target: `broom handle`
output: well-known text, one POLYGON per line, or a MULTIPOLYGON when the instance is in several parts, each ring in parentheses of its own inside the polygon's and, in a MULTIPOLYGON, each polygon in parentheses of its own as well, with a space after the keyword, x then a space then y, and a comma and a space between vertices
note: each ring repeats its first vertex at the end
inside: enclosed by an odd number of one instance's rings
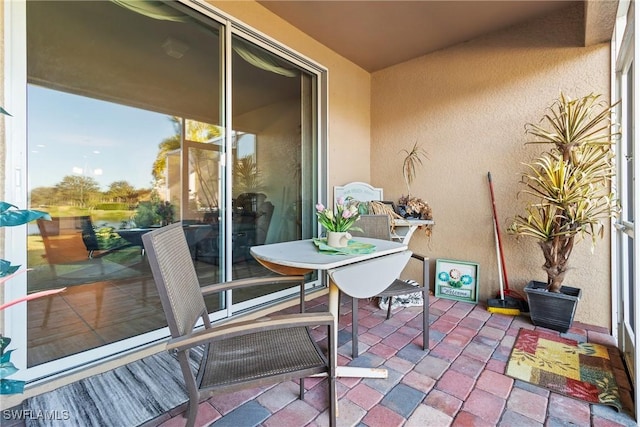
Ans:
POLYGON ((499 273, 500 298, 501 301, 504 301, 504 293, 503 272, 503 268, 500 257, 500 253, 498 241, 498 231, 494 220, 493 225, 494 232, 496 251, 497 261, 499 273))
POLYGON ((504 281, 504 286, 507 291, 509 290, 509 287, 506 269, 506 265, 504 260, 504 256, 501 239, 498 220, 497 216, 497 212, 494 193, 492 180, 490 171, 488 173, 488 179, 490 190, 492 205, 493 217, 496 236, 497 238, 499 254, 501 265, 502 274, 504 281))

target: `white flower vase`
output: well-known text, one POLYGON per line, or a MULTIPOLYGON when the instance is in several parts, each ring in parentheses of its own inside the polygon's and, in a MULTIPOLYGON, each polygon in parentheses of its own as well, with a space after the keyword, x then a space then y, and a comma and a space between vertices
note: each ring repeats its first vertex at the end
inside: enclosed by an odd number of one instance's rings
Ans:
POLYGON ((339 248, 343 248, 348 246, 348 243, 352 236, 349 232, 337 232, 327 231, 327 245, 332 247, 339 248))

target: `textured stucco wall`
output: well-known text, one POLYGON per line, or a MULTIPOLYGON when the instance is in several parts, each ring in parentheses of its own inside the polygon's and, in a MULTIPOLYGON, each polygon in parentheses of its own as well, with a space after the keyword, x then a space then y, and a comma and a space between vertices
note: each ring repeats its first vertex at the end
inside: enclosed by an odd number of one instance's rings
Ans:
MULTIPOLYGON (((572 9, 477 39, 372 74, 372 140, 371 183, 385 188, 385 199, 394 200, 406 192, 401 171, 402 159, 401 150, 410 148, 416 140, 428 151, 429 159, 419 171, 411 193, 427 200, 433 209, 436 225, 431 240, 417 232, 411 242, 411 248, 432 257, 472 261, 480 263, 480 300, 495 297, 499 284, 487 172, 492 172, 510 288, 521 289, 529 279, 546 280, 541 252, 535 241, 505 234, 508 219, 521 211, 522 203, 517 199, 519 175, 524 169, 520 162, 529 160, 544 148, 537 145, 525 145, 524 123, 540 121, 546 107, 563 91, 572 98, 592 93, 602 93, 608 100, 610 89, 609 48, 607 43, 583 49, 572 36, 581 24, 581 9, 572 9)), ((576 320, 610 328, 610 251, 607 235, 590 254, 590 242, 582 242, 574 251, 570 263, 573 268, 568 274, 564 284, 583 288, 583 299, 579 304, 576 320)))
POLYGON ((333 196, 332 187, 353 181, 370 181, 369 161, 370 153, 370 91, 371 77, 369 73, 345 59, 300 31, 262 6, 252 1, 216 1, 209 0, 210 4, 294 50, 329 69, 329 122, 328 175, 329 201, 333 196))

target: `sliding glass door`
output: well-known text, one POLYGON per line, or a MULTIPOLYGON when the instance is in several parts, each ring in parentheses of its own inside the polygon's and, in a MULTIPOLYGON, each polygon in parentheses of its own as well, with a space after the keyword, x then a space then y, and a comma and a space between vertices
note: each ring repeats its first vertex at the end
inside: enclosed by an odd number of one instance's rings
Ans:
MULTIPOLYGON (((304 83, 313 79, 309 74, 290 62, 234 34, 231 41, 233 78, 231 87, 232 99, 232 121, 234 130, 232 152, 232 261, 234 278, 273 274, 256 263, 249 253, 250 246, 302 238, 304 226, 306 237, 311 237, 312 230, 308 221, 302 221, 313 216, 303 214, 304 209, 309 212, 313 190, 302 186, 303 164, 305 174, 313 168, 313 154, 316 149, 315 137, 305 134, 305 130, 312 129, 316 121, 311 117, 304 117, 303 112, 312 108, 311 103, 315 98, 314 87, 304 83), (303 196, 308 199, 303 204, 303 196)), ((234 296, 234 303, 241 303, 259 296, 281 291, 279 287, 265 287, 257 293, 237 292, 234 296)))
MULTIPOLYGON (((26 292, 67 286, 63 294, 28 302, 23 325, 12 326, 11 334, 25 330, 26 364, 36 378, 142 345, 166 335, 166 324, 142 245, 141 236, 155 228, 181 221, 198 276, 203 284, 269 273, 250 256, 251 246, 314 236, 316 229, 311 212, 318 193, 318 72, 309 70, 260 39, 230 26, 228 21, 204 10, 195 10, 177 2, 84 1, 26 2, 27 80, 27 207, 49 211, 53 220, 29 224, 26 240, 28 273, 23 285, 26 292)), ((213 321, 296 294, 295 288, 265 287, 258 292, 215 295, 206 300, 213 321)))

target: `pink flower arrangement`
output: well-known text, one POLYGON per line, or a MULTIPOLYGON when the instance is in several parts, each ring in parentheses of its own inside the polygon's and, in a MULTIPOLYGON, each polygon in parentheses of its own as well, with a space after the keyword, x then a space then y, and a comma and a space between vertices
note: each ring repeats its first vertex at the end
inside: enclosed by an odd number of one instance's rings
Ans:
POLYGON ((335 207, 335 211, 328 209, 321 203, 316 204, 316 213, 319 222, 327 231, 336 232, 345 232, 351 230, 361 231, 360 228, 354 227, 354 223, 361 217, 355 204, 351 204, 343 198, 338 198, 335 207))

